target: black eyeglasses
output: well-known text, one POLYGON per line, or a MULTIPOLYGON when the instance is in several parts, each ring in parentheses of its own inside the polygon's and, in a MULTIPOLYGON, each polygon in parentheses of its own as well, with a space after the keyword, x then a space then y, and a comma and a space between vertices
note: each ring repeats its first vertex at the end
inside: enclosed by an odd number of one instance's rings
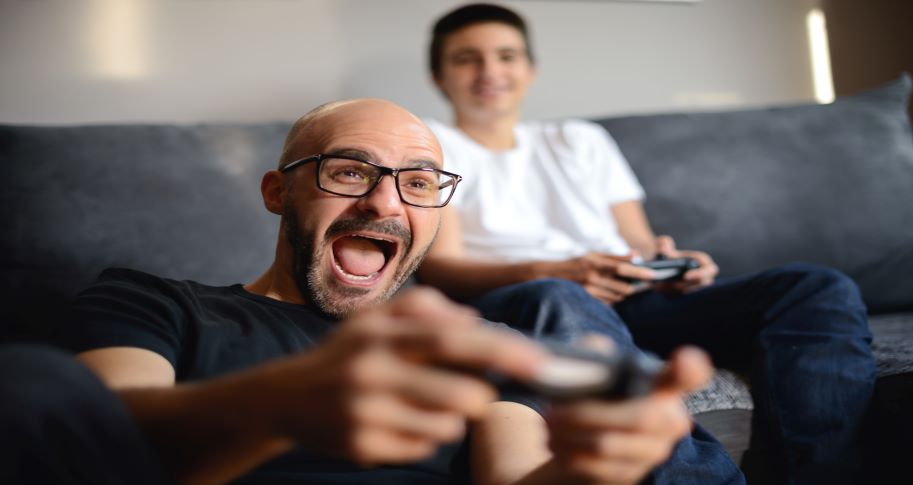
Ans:
POLYGON ((403 168, 397 169, 387 167, 347 155, 327 154, 316 154, 292 162, 281 168, 280 172, 286 172, 298 166, 317 161, 317 185, 321 190, 336 195, 359 198, 368 195, 379 183, 383 176, 390 175, 394 178, 396 187, 402 202, 412 206, 427 208, 440 208, 448 203, 462 177, 456 174, 429 167, 403 168))

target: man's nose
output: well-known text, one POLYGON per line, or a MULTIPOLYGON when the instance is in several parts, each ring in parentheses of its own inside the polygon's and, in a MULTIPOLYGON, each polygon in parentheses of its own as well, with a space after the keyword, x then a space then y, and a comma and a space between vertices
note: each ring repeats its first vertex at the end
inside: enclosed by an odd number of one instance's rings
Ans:
POLYGON ((400 216, 403 211, 403 204, 397 191, 395 178, 391 175, 387 175, 382 177, 377 186, 367 195, 359 199, 356 205, 360 210, 374 213, 378 217, 382 218, 400 216))

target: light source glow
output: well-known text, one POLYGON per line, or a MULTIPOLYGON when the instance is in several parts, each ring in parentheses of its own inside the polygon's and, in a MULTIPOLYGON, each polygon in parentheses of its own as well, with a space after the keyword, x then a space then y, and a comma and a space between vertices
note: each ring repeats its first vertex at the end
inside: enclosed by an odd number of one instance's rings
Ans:
POLYGON ((821 9, 812 9, 806 18, 815 95, 818 103, 828 103, 833 102, 835 98, 826 25, 825 17, 821 9))
POLYGON ((145 75, 146 63, 142 33, 146 4, 145 0, 93 0, 88 33, 91 39, 91 45, 97 73, 105 78, 124 79, 135 79, 145 75))

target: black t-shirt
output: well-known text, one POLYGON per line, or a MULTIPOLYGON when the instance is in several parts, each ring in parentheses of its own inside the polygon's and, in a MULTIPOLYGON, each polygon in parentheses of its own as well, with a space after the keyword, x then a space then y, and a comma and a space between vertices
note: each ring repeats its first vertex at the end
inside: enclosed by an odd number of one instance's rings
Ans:
MULTIPOLYGON (((208 379, 308 349, 321 340, 336 325, 333 319, 306 306, 282 302, 248 292, 239 284, 225 287, 214 287, 190 281, 175 281, 128 269, 107 269, 94 284, 79 294, 72 305, 72 316, 59 331, 59 344, 76 353, 99 348, 115 346, 140 347, 160 354, 174 366, 178 382, 208 379)), ((355 464, 302 449, 296 449, 262 466, 240 480, 246 483, 305 483, 312 484, 385 483, 468 483, 468 465, 465 442, 441 447, 433 458, 409 466, 362 468, 355 464)), ((541 407, 535 400, 514 396, 506 399, 520 402, 537 410, 541 407)))

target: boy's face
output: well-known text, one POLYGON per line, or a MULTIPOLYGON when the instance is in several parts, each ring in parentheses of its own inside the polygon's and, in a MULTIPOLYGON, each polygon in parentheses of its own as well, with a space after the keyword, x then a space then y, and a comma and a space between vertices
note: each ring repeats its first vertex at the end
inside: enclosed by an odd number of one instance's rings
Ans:
POLYGON ((443 43, 441 67, 435 78, 436 84, 449 99, 460 120, 484 121, 506 115, 517 115, 528 87, 535 77, 535 71, 529 60, 524 39, 520 31, 510 25, 494 22, 488 22, 467 26, 448 35, 443 43))

